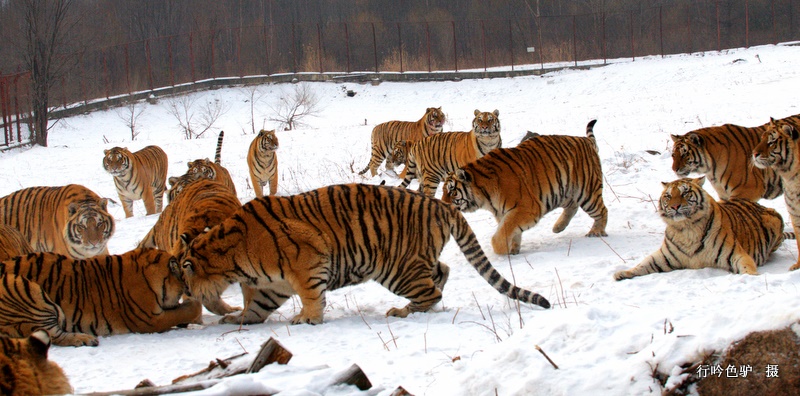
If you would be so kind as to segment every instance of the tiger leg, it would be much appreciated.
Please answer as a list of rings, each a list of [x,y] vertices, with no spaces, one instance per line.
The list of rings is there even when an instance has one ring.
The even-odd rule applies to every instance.
[[[790,214],[790,216],[794,232],[796,236],[800,236],[800,216],[795,216]],[[800,268],[800,238],[797,238],[796,245],[798,249],[798,253],[799,257],[795,264],[790,267],[789,270],[792,271],[796,270]]]
[[[165,190],[161,190],[154,193],[154,200],[156,213],[158,213],[162,212],[163,208],[163,202]]]
[[[145,186],[142,192],[142,199],[146,210],[146,214],[151,215],[156,213],[156,205],[155,196],[153,191],[152,186]]]
[[[442,299],[442,291],[437,285],[435,279],[443,285],[449,273],[449,269],[440,268],[442,264],[435,261],[432,266],[430,261],[419,258],[396,270],[403,273],[393,274],[391,278],[381,283],[385,287],[397,295],[408,299],[409,303],[404,308],[391,308],[385,315],[404,318],[415,312],[425,312]],[[442,270],[441,274],[435,273]]]
[[[225,324],[255,324],[264,322],[268,317],[295,293],[291,286],[285,282],[275,282],[269,284],[269,288],[263,289],[257,289],[253,287],[241,284],[242,292],[244,300],[244,310],[238,313],[226,315],[218,323]]]
[[[0,333],[15,337],[24,337],[40,329],[46,331],[51,337],[53,344],[61,346],[97,346],[99,343],[96,337],[90,334],[67,332],[67,319],[61,307],[54,303],[39,285],[19,276],[11,275],[4,275],[1,279],[0,301],[4,302],[0,307]]]
[[[425,174],[420,180],[419,191],[424,195],[430,197],[434,197],[440,181],[435,175]]]
[[[433,270],[433,277],[434,285],[442,292],[449,277],[450,268],[446,264],[436,261]]]
[[[520,250],[522,232],[535,226],[541,218],[541,213],[538,206],[534,206],[529,208],[517,208],[512,210],[505,214],[500,223],[497,231],[492,238],[492,246],[496,254],[501,255],[514,254],[518,254]]]
[[[133,200],[124,196],[120,193],[119,197],[125,213],[127,219],[128,218],[133,217]]]
[[[270,191],[270,195],[272,196],[276,195],[278,186],[278,176],[277,169],[273,174],[269,181]]]
[[[263,197],[263,189],[262,184],[258,177],[251,171],[250,173],[252,184],[253,189],[255,194],[257,198],[259,198]]]
[[[555,233],[559,233],[563,231],[567,227],[571,220],[577,212],[578,208],[578,205],[574,203],[570,203],[569,205],[565,207],[562,213],[554,225],[552,231]]]
[[[192,323],[201,323],[202,307],[202,303],[198,300],[189,298],[174,308],[162,310],[160,314],[155,314],[149,321],[138,329],[134,329],[131,325],[131,329],[137,332],[163,332],[168,330],[175,326],[184,325]]]
[[[217,299],[212,301],[207,300],[203,300],[203,306],[209,311],[217,315],[226,315],[234,312],[241,311],[242,307],[233,307],[226,303],[221,297]]]
[[[289,263],[290,270],[286,271],[285,278],[300,298],[302,305],[301,311],[291,319],[291,324],[321,324],[323,320],[323,313],[326,305],[327,277],[326,269],[329,265],[328,258],[320,256],[318,250],[312,245],[301,242],[297,256],[291,260],[295,263]]]
[[[718,266],[733,273],[740,274],[758,275],[756,264],[752,257],[740,246],[736,243],[733,254],[729,261],[720,262]]]
[[[617,271],[614,275],[614,279],[618,281],[648,274],[664,272],[669,272],[673,270],[682,268],[678,262],[669,260],[662,251],[663,247],[661,249],[655,252],[646,258],[636,266],[628,270]]]
[[[415,163],[411,160],[407,160],[407,163],[401,175],[403,180],[399,187],[402,188],[407,188],[410,184],[413,179],[417,178],[417,168]]]
[[[600,191],[588,200],[581,203],[581,207],[594,221],[593,225],[589,232],[585,235],[589,237],[596,237],[607,236],[605,229],[607,224],[608,212],[607,208],[605,207],[601,192]]]

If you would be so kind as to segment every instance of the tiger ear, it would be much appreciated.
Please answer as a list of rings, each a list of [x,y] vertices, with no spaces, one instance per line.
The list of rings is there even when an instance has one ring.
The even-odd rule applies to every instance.
[[[168,180],[169,184],[173,187],[178,180],[178,177],[170,177]]]
[[[705,181],[706,177],[704,176],[700,176],[700,177],[692,179],[691,178],[692,182],[698,186],[702,187]]]
[[[691,143],[698,146],[702,146],[703,144],[703,138],[699,135],[695,133],[689,133],[685,135],[688,139],[689,139]]]
[[[78,204],[75,202],[73,202],[68,205],[68,213],[71,217],[73,215],[77,212],[78,208]]]
[[[51,340],[49,334],[42,330],[37,330],[28,337],[28,342],[31,350],[38,356],[46,359],[48,355],[48,350],[51,344]]]
[[[669,182],[666,182],[662,181],[661,183],[663,188],[666,188],[669,184]]]
[[[474,111],[474,115],[477,116],[480,114],[480,110],[479,109],[475,109]]]
[[[177,259],[173,257],[169,261],[169,262],[168,266],[171,273],[180,279],[182,279],[182,274]]]
[[[497,109],[496,108],[493,112],[493,113],[495,117],[499,117],[499,110]]]
[[[676,143],[680,141],[682,138],[682,136],[673,134],[670,134],[670,137],[672,141]]]
[[[104,150],[104,155],[106,155],[111,151],[108,149],[104,149],[103,152]]]
[[[797,130],[797,129],[790,125],[784,125],[782,128],[784,133],[788,134],[792,139],[793,140],[798,140],[799,137],[800,139],[800,135]]]
[[[107,211],[107,208],[109,199],[107,198],[102,198],[98,201],[98,205],[105,211]]]
[[[460,168],[455,171],[455,176],[458,181],[464,183],[471,183],[472,179],[470,175],[462,169]]]
[[[775,127],[776,125],[776,120],[772,117],[770,117],[770,121],[769,124],[771,127]]]
[[[183,250],[185,251],[188,247],[189,243],[191,242],[191,238],[189,234],[187,233],[182,233],[179,237],[181,241],[182,249]]]

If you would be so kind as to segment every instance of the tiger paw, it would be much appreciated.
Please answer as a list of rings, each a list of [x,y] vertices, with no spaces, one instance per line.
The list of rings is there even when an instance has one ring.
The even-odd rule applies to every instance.
[[[309,317],[302,313],[297,315],[292,318],[291,322],[293,325],[300,324],[309,324],[314,325],[323,323],[322,322],[322,317],[316,318]]]
[[[797,263],[793,265],[793,266],[789,268],[789,271],[793,271],[798,269],[799,267],[800,269],[800,262],[797,262]]]
[[[95,336],[87,334],[79,333],[65,333],[60,337],[53,337],[53,345],[64,346],[72,346],[76,347],[85,346],[99,346],[99,340]]]
[[[614,274],[614,278],[617,282],[618,281],[626,279],[630,279],[634,277],[633,276],[629,271],[625,270],[623,271],[619,271]]]
[[[605,237],[609,235],[603,230],[590,230],[589,233],[586,234],[587,237]]]
[[[391,309],[387,311],[386,316],[391,316],[396,317],[405,318],[410,314],[409,309],[404,307],[405,308],[391,308]]]

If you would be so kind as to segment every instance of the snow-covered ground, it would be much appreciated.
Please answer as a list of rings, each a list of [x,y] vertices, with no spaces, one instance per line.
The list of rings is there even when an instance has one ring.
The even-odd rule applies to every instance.
[[[672,180],[669,134],[682,134],[697,128],[726,123],[753,126],[800,112],[800,46],[778,45],[717,52],[643,58],[585,70],[565,70],[540,76],[444,82],[363,84],[309,83],[309,87],[318,97],[323,111],[295,131],[279,131],[280,195],[289,195],[331,184],[350,182],[400,184],[391,174],[368,178],[354,174],[368,163],[371,128],[388,120],[418,120],[426,107],[441,106],[449,117],[444,130],[468,130],[474,110],[499,110],[504,146],[514,146],[527,131],[584,136],[586,123],[594,118],[605,180],[604,198],[609,210],[608,238],[585,238],[592,220],[581,211],[561,235],[550,232],[560,210],[546,216],[537,227],[523,234],[521,254],[511,257],[494,255],[489,242],[497,224],[487,211],[466,215],[494,266],[519,285],[542,294],[554,304],[551,310],[528,306],[517,308],[482,280],[451,241],[441,258],[453,268],[442,301],[429,312],[414,314],[404,319],[384,317],[386,309],[406,303],[374,282],[329,293],[324,325],[290,325],[288,319],[298,310],[299,300],[290,301],[264,323],[242,327],[214,324],[218,317],[206,312],[203,325],[156,334],[136,334],[101,337],[99,347],[53,347],[49,356],[66,370],[76,393],[129,389],[145,378],[159,385],[206,367],[210,361],[248,352],[252,355],[272,336],[295,355],[287,366],[268,366],[259,373],[231,378],[198,394],[249,394],[282,389],[288,395],[339,394],[389,394],[399,386],[416,395],[598,395],[660,394],[661,387],[651,374],[654,369],[672,374],[681,363],[698,360],[709,350],[719,350],[752,331],[785,327],[800,320],[800,272],[787,272],[799,253],[793,242],[785,242],[756,276],[736,275],[714,269],[655,274],[615,283],[612,273],[633,266],[660,246],[664,227],[654,208],[663,182]],[[218,130],[226,132],[221,162],[230,170],[243,203],[255,197],[248,179],[246,152],[252,138],[250,122],[273,129],[271,107],[295,85],[265,85],[257,89],[252,118],[249,88],[236,87],[195,93],[196,105],[217,100],[228,110],[202,139],[184,140],[175,117],[168,112],[169,98],[160,98],[157,105],[139,103],[138,138],[133,142],[123,120],[128,109],[111,109],[59,121],[50,134],[50,146],[0,152],[0,197],[27,186],[81,184],[106,197],[117,199],[112,177],[101,168],[102,149],[120,145],[136,150],[153,143],[162,147],[170,158],[169,175],[182,175],[189,160],[213,156]],[[132,250],[157,219],[136,202],[136,216],[127,220],[120,205],[109,208],[116,220],[116,232],[109,244],[111,254]],[[374,387],[362,393],[353,387],[322,388],[330,377],[355,363],[363,369]],[[241,305],[239,289],[231,287],[224,297],[230,304]],[[789,221],[783,198],[761,203],[777,209]],[[556,370],[535,347],[539,346],[559,366]]]

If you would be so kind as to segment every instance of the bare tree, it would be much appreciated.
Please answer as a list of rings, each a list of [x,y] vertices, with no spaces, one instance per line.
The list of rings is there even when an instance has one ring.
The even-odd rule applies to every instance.
[[[255,114],[256,104],[264,97],[266,93],[261,89],[261,85],[254,84],[254,85],[245,86],[243,89],[249,97],[250,110],[251,116],[251,125],[252,133],[255,134],[256,133],[255,120]]]
[[[221,100],[215,99],[206,102],[199,106],[195,106],[199,96],[195,95],[185,95],[170,100],[167,104],[168,111],[176,118],[184,134],[185,139],[197,139],[212,128],[214,124],[228,109]]]
[[[284,91],[276,104],[270,107],[274,114],[269,120],[279,122],[282,130],[292,130],[298,126],[305,125],[301,120],[309,116],[317,116],[322,109],[320,108],[319,99],[314,92],[310,89],[309,85],[300,83],[295,85],[292,93]]]
[[[131,134],[131,141],[134,141],[139,134],[141,132],[137,130],[137,122],[139,118],[144,112],[144,107],[138,107],[136,101],[132,100],[126,105],[124,107],[117,110],[117,115],[124,123],[130,130]]]

